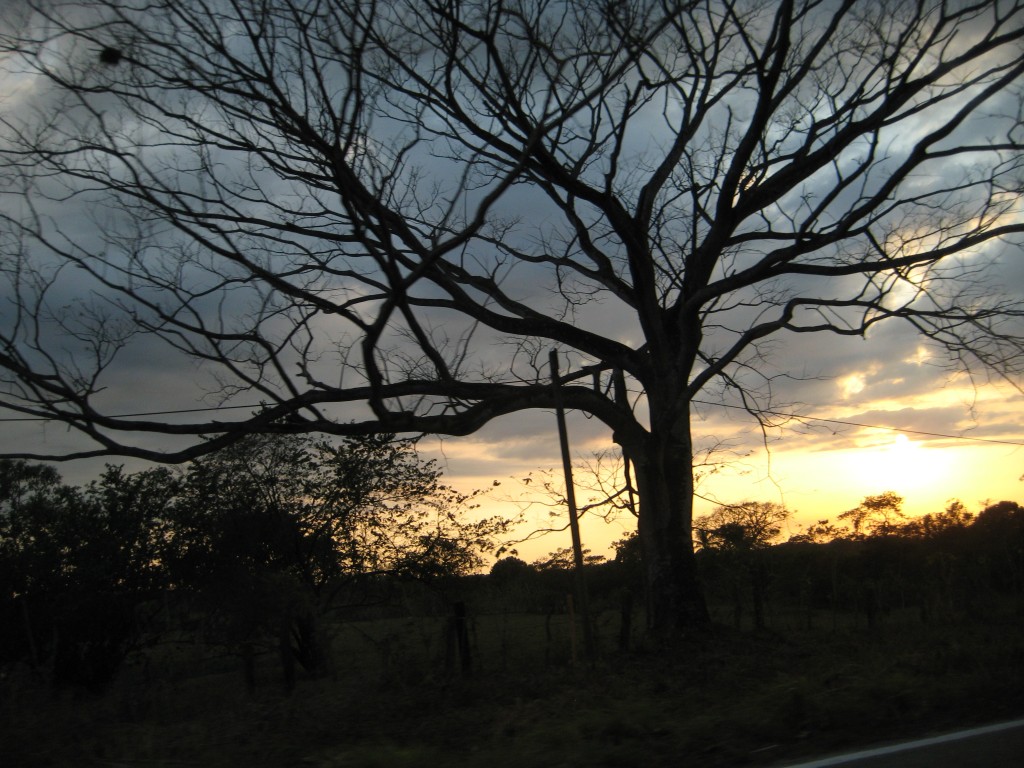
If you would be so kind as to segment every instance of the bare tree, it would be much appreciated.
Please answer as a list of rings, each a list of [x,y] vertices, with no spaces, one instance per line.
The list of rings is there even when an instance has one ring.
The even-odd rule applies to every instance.
[[[8,281],[2,315],[3,408],[68,424],[94,443],[75,456],[113,454],[179,462],[256,431],[468,434],[504,414],[553,405],[543,361],[555,346],[570,366],[561,378],[563,402],[606,423],[635,472],[652,625],[661,632],[707,620],[690,544],[694,399],[718,394],[764,416],[776,377],[764,342],[780,335],[825,332],[856,336],[891,318],[910,323],[958,364],[1014,377],[1021,371],[1020,307],[985,283],[987,265],[1022,236],[1024,4],[1018,0],[944,2],[891,0],[631,0],[416,0],[114,0],[73,3],[32,0],[1,41],[8,107],[2,116],[2,270]],[[221,395],[256,394],[265,405],[247,418],[197,421],[123,416],[103,389],[125,383],[125,366],[141,343],[157,344],[216,371]],[[71,214],[92,211],[91,228]],[[9,455],[44,458],[10,445]]]

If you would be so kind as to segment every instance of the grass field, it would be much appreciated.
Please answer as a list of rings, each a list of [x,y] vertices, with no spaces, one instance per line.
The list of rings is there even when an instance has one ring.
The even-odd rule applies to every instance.
[[[637,637],[630,652],[617,651],[617,617],[610,614],[598,618],[599,656],[593,664],[584,663],[579,637],[574,665],[569,621],[565,615],[478,615],[469,623],[474,672],[466,677],[451,666],[442,617],[379,620],[337,625],[333,645],[333,675],[301,681],[286,695],[272,654],[261,658],[255,691],[246,691],[238,660],[189,643],[160,645],[132,659],[111,690],[99,697],[56,693],[25,668],[10,669],[0,685],[0,761],[5,766],[210,766],[410,767],[448,765],[487,768],[534,766],[706,766],[771,765],[848,746],[1018,716],[1024,713],[1024,617],[1015,606],[1007,607],[986,619],[926,626],[912,616],[891,616],[870,632],[851,618],[836,629],[824,618],[809,630],[795,617],[761,633],[722,628],[663,647],[648,647]]]

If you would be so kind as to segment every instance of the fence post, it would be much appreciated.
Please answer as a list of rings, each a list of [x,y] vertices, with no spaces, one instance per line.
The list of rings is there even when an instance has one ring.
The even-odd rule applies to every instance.
[[[466,604],[462,601],[458,601],[453,604],[453,612],[448,622],[447,641],[446,665],[450,670],[454,665],[454,656],[458,656],[462,676],[470,676],[472,668],[472,662],[468,631]]]

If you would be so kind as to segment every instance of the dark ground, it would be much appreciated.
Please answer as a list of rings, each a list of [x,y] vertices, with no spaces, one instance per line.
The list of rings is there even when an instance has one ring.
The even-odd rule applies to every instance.
[[[474,626],[474,672],[465,678],[445,666],[439,623],[368,624],[340,630],[334,644],[334,675],[321,680],[302,680],[290,695],[280,687],[272,657],[264,658],[255,692],[247,693],[234,658],[196,662],[196,646],[165,646],[133,660],[105,695],[56,693],[25,668],[10,669],[0,684],[0,743],[4,766],[204,766],[377,766],[402,767],[448,765],[488,768],[535,766],[710,766],[777,765],[898,738],[928,735],[1024,715],[1024,621],[1014,608],[1000,616],[928,626],[910,618],[889,617],[881,626],[744,632],[722,628],[660,648],[641,646],[624,654],[604,648],[596,664],[571,663],[565,647],[542,642],[540,624],[527,616],[479,617]]]

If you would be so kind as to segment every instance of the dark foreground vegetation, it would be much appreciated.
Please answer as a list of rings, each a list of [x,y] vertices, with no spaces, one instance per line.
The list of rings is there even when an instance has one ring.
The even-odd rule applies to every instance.
[[[69,488],[45,467],[9,461],[0,467],[0,751],[10,766],[569,766],[770,765],[851,746],[1017,716],[1024,712],[1024,509],[1010,501],[991,505],[974,515],[957,503],[924,519],[906,520],[894,493],[871,497],[840,518],[841,528],[822,520],[786,542],[775,543],[786,510],[758,503],[722,508],[697,522],[698,561],[715,623],[711,629],[656,642],[646,632],[637,541],[620,541],[615,559],[587,566],[594,644],[590,654],[563,553],[533,565],[508,556],[480,575],[481,554],[501,532],[499,522],[473,518],[471,500],[450,492],[410,446],[378,440],[348,442],[341,448],[260,438],[174,475],[163,470],[129,475],[113,468],[87,488]]]
[[[838,631],[781,628],[776,632],[750,635],[719,628],[704,638],[659,651],[637,648],[624,655],[607,648],[593,668],[568,663],[564,619],[555,623],[553,648],[562,652],[546,657],[545,617],[488,615],[472,621],[473,675],[453,676],[444,664],[443,620],[411,619],[352,623],[339,633],[334,646],[335,673],[323,679],[302,679],[288,696],[269,657],[261,660],[256,691],[247,692],[235,660],[207,655],[197,646],[155,648],[124,669],[115,684],[102,696],[51,692],[22,667],[7,674],[1,708],[5,765],[18,766],[474,766],[708,766],[771,765],[850,746],[1017,716],[1024,710],[1024,632],[1019,618],[1002,614],[985,622],[934,627],[892,618],[881,633],[845,626]]]

